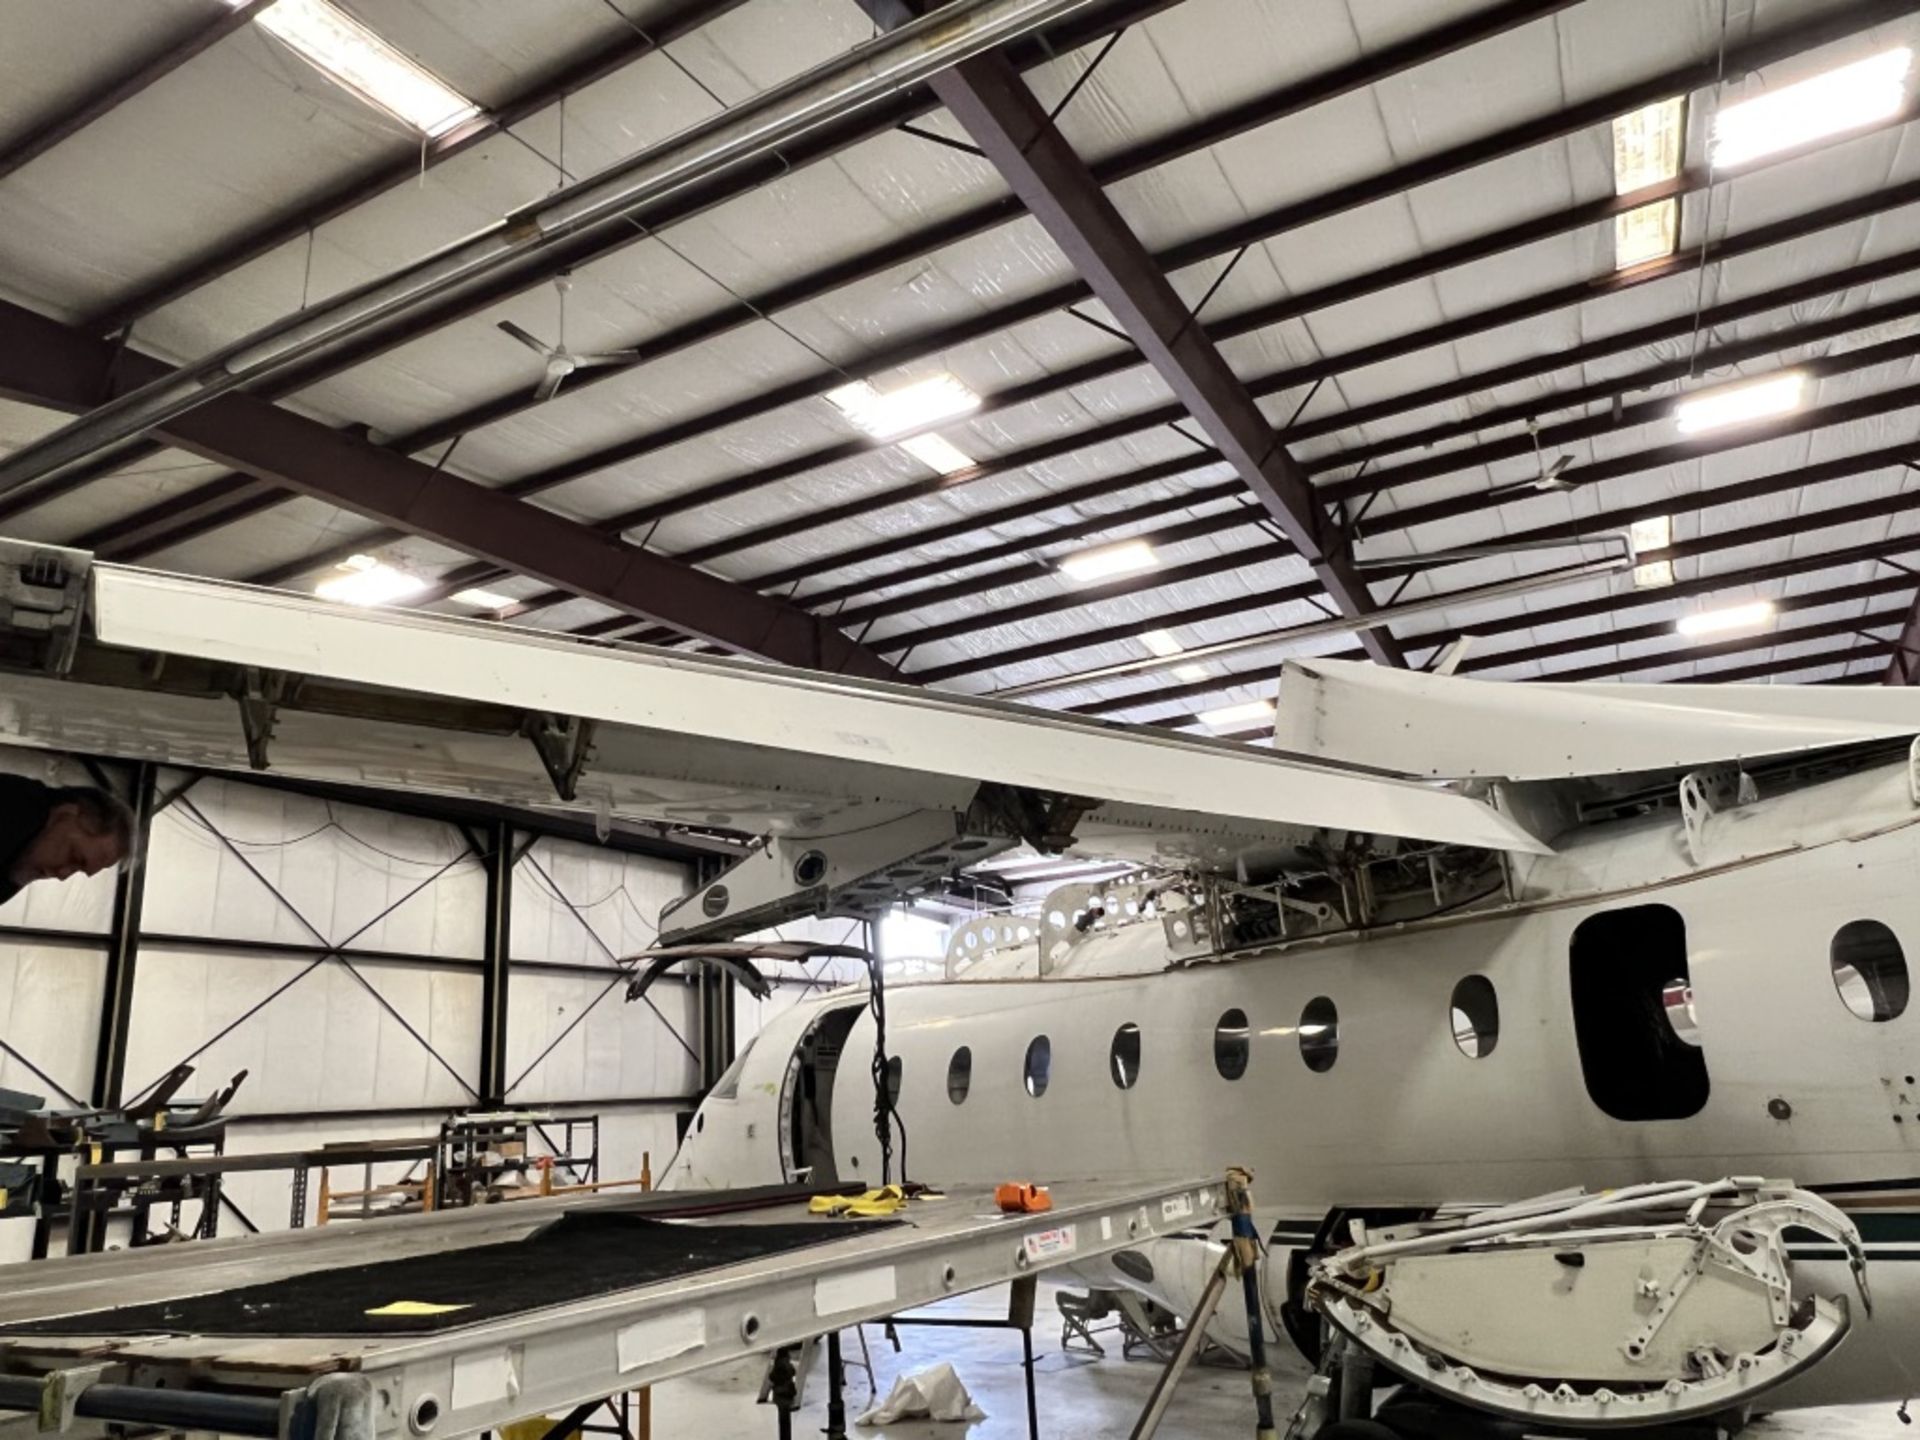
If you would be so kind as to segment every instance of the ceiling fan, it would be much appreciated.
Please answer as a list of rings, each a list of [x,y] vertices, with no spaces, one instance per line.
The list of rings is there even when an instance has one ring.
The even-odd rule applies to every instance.
[[[566,345],[566,303],[571,284],[570,272],[563,272],[553,278],[559,297],[558,344],[549,346],[511,321],[498,321],[499,329],[546,358],[545,372],[534,393],[534,402],[539,403],[553,398],[565,380],[581,368],[626,364],[639,358],[639,350],[630,348],[610,351],[574,353]]]
[[[1496,487],[1487,493],[1490,498],[1518,492],[1546,492],[1571,488],[1577,483],[1564,478],[1564,473],[1573,463],[1575,457],[1570,453],[1561,453],[1550,462],[1546,461],[1539,442],[1539,426],[1537,420],[1528,419],[1527,426],[1533,445],[1536,462],[1537,475],[1533,478]]]

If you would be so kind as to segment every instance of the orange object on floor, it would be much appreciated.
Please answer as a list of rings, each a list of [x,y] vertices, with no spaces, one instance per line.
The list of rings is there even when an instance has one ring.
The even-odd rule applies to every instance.
[[[1049,1191],[1045,1187],[1026,1182],[1004,1182],[997,1187],[996,1198],[999,1209],[1006,1213],[1043,1213],[1051,1210],[1052,1204]]]

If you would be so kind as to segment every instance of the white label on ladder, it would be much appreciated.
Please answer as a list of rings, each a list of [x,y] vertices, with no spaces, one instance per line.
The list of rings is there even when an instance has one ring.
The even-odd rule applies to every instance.
[[[617,1355],[619,1371],[623,1374],[647,1365],[660,1362],[702,1347],[706,1342],[706,1317],[703,1308],[691,1307],[643,1319],[621,1329],[617,1335]]]
[[[1172,1223],[1188,1219],[1193,1215],[1193,1204],[1190,1196],[1184,1194],[1163,1200],[1161,1208],[1164,1223]]]
[[[1024,1248],[1029,1261],[1038,1262],[1073,1254],[1077,1247],[1076,1227],[1070,1224],[1030,1234],[1024,1238]]]
[[[823,1277],[815,1282],[814,1301],[816,1315],[822,1316],[894,1301],[897,1293],[895,1271],[892,1266],[883,1266],[841,1275]]]

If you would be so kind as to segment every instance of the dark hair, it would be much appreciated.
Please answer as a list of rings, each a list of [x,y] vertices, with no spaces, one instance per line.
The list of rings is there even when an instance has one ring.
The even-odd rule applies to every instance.
[[[50,809],[70,805],[76,808],[86,829],[95,835],[111,833],[116,837],[123,851],[130,853],[133,847],[134,831],[134,815],[127,804],[106,790],[90,786],[50,787],[46,798]]]

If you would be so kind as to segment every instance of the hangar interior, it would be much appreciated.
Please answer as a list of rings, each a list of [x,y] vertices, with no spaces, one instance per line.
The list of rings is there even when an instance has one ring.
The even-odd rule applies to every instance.
[[[1595,881],[1654,889],[1711,868],[1904,831],[1899,769],[1920,726],[1920,158],[1920,4],[1861,0],[5,0],[0,5],[0,770],[50,805],[16,836],[0,914],[0,1262],[176,1304],[182,1260],[134,1271],[62,1257],[185,1245],[327,1245],[486,1203],[627,1205],[656,1189],[855,1188],[916,1174],[957,1191],[925,1245],[965,1270],[973,1186],[1057,1179],[1058,1227],[1014,1202],[1026,1258],[930,1314],[1041,1336],[1023,1371],[997,1335],[910,1326],[907,1279],[805,1335],[798,1402],[785,1339],[673,1340],[634,1320],[610,1380],[554,1357],[551,1405],[532,1324],[471,1424],[451,1391],[349,1423],[314,1393],[271,1420],[247,1362],[165,1351],[71,1384],[143,1391],[89,1415],[48,1353],[8,1344],[43,1311],[0,1304],[0,1440],[74,1427],[298,1436],[505,1435],[846,1432],[839,1372],[859,1352],[850,1394],[954,1357],[989,1413],[978,1433],[1209,1434],[1255,1422],[1243,1364],[1270,1365],[1288,1435],[1413,1436],[1420,1417],[1312,1409],[1329,1359],[1253,1290],[1231,1338],[1174,1282],[1047,1278],[1136,1201],[1158,1240],[1190,1193],[1221,1209],[1208,1256],[1254,1271],[1230,1237],[1256,1222],[1271,1287],[1345,1194],[1317,1190],[1277,1224],[1213,1163],[1179,1169],[1181,1128],[1259,1129],[1280,1091],[1127,1120],[1128,1149],[1055,1175],[1029,1112],[1076,1063],[1065,1016],[1030,1040],[1026,989],[995,1014],[919,1000],[949,980],[1107,984],[1259,942],[1314,966],[1398,927],[1550,913]],[[1653,1166],[1369,1200],[1384,1227],[1575,1186],[1718,1181],[1741,1157],[1806,1156],[1808,1191],[1700,1190],[1701,1207],[1801,1205],[1768,1243],[1778,1259],[1920,1259],[1903,1204],[1920,1123],[1899,907],[1820,871],[1854,905],[1817,980],[1834,1052],[1858,1042],[1878,1131],[1804,1128],[1799,1140],[1606,1141]],[[1691,910],[1672,965],[1651,920],[1619,943],[1651,956],[1648,1074],[1709,1058],[1694,1112],[1619,1115],[1586,1070],[1582,1125],[1705,1124],[1738,1092],[1789,1125],[1787,1083],[1733,1072],[1755,1031],[1713,1037],[1714,944]],[[1802,1352],[1753,1351],[1768,1386],[1845,1373],[1764,1421],[1759,1389],[1654,1418],[1781,1434],[1890,1433],[1888,1394],[1838,1359],[1900,1350],[1901,1299],[1861,1334],[1865,1292],[1795,1313]],[[1164,1011],[1205,1081],[1326,1072],[1366,1029],[1289,990],[1285,1010]],[[1447,1059],[1491,1060],[1500,1014],[1488,979],[1431,1005]],[[1549,818],[1567,834],[1658,823],[1667,839],[1554,869]],[[21,871],[63,802],[111,856]],[[1141,1024],[1081,1046],[1116,1097],[1141,1074]],[[871,1089],[882,1160],[847,1160],[848,1112]],[[174,1362],[211,1396],[200,1411],[151,1408]],[[986,1106],[1005,1107],[1008,1151],[946,1131]],[[1499,1413],[1596,1424],[1590,1391]],[[1628,694],[1561,743],[1565,696]],[[935,1059],[912,1048],[967,1022],[998,1037]],[[803,1267],[842,1259],[743,1259],[771,1295]],[[1378,750],[1331,735],[1342,704],[1379,721]],[[1686,1387],[1744,1366],[1694,1349]],[[1835,1200],[1877,1186],[1878,1231]],[[426,1363],[371,1349],[342,1371]],[[1515,1070],[1482,1120],[1533,1085]]]

